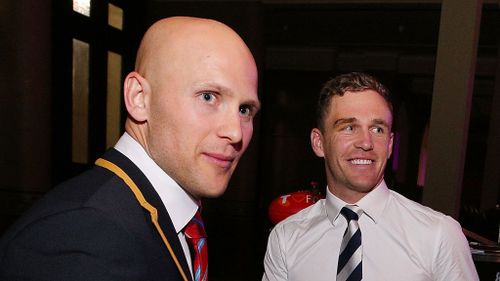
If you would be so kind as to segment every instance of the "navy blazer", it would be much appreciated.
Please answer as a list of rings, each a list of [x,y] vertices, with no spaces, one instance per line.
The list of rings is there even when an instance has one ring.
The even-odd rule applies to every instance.
[[[0,241],[0,280],[93,280],[147,281],[162,280],[183,280],[179,271],[151,220],[149,212],[141,207],[129,187],[115,174],[104,168],[96,166],[88,171],[56,187],[41,199],[7,231]],[[158,210],[159,223],[187,277],[191,280],[191,275],[178,237],[169,215],[154,188],[141,171],[126,157],[115,149],[111,149],[102,157],[117,165],[129,175],[139,188],[148,202]]]

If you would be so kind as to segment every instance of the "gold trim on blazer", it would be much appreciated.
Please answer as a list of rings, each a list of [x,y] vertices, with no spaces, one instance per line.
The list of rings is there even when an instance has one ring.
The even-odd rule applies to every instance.
[[[158,213],[157,209],[148,202],[146,200],[140,190],[130,177],[119,167],[115,164],[105,159],[100,158],[94,163],[98,166],[108,169],[122,179],[131,190],[134,194],[139,204],[149,212],[151,216],[151,220],[162,239],[175,263],[184,280],[189,281],[181,266],[178,259],[175,254],[169,242],[161,228],[158,222]]]

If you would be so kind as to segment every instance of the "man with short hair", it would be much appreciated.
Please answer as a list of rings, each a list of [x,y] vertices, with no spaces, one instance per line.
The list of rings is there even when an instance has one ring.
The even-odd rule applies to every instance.
[[[470,281],[478,279],[467,242],[458,223],[450,217],[414,202],[389,189],[384,180],[384,172],[387,161],[391,155],[393,145],[392,120],[392,107],[388,91],[381,83],[367,74],[354,72],[338,76],[325,84],[320,94],[317,111],[317,128],[312,129],[310,137],[313,150],[318,157],[324,158],[327,184],[326,198],[279,223],[271,232],[264,261],[265,271],[263,281],[333,280],[414,281],[434,280],[447,281],[455,280]]]

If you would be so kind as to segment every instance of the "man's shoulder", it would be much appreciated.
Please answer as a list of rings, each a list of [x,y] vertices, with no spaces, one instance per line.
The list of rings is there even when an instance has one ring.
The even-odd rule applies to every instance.
[[[427,214],[431,216],[437,216],[439,217],[444,215],[444,214],[420,203],[410,199],[395,191],[391,190],[390,189],[391,199],[393,204],[397,206],[403,206],[407,209],[413,211],[411,212],[416,212],[424,214]]]
[[[122,184],[110,173],[96,167],[86,171],[79,175],[57,185],[34,203],[8,230],[4,236],[12,235],[14,236],[30,225],[47,221],[58,217],[64,213],[71,213],[76,218],[81,211],[88,209],[102,210],[122,203],[121,197],[131,198],[130,192],[122,192],[127,190],[118,186]]]
[[[407,198],[397,192],[391,191],[390,209],[388,211],[393,215],[401,220],[414,225],[422,225],[430,228],[434,231],[437,226],[442,226],[456,228],[457,224],[459,226],[458,222],[450,216]]]
[[[99,167],[94,167],[79,175],[69,179],[57,185],[44,196],[35,204],[34,208],[49,209],[55,209],[59,208],[64,209],[84,205],[93,200],[96,196],[100,196],[104,191],[112,186],[123,185],[123,182],[118,180],[113,174]]]
[[[326,217],[326,213],[324,205],[325,200],[321,199],[314,204],[288,217],[276,225],[274,229],[281,229],[282,231],[291,232],[297,230],[302,230],[306,231],[314,225],[324,221]]]

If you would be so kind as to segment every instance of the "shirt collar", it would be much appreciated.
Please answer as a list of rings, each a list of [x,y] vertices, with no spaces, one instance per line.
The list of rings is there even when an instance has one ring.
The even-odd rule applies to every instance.
[[[385,208],[389,199],[389,195],[390,193],[388,188],[384,180],[382,180],[381,183],[359,201],[358,200],[357,204],[364,212],[366,214],[376,223],[378,222],[382,215],[383,211]]]
[[[369,217],[376,223],[378,222],[387,203],[389,198],[389,190],[384,180],[382,180],[380,184],[371,191],[355,204],[361,208],[365,214]],[[325,205],[328,218],[334,226],[338,223],[337,219],[340,213],[340,211],[344,206],[349,204],[345,202],[331,193],[327,187],[326,192],[326,201]]]
[[[326,194],[325,205],[327,216],[331,223],[335,226],[337,223],[337,219],[340,213],[341,208],[347,204],[343,201],[331,193],[328,187],[328,185],[326,189]]]
[[[155,190],[158,194],[168,213],[178,234],[183,229],[195,214],[198,208],[197,201],[193,198],[176,182],[167,174],[153,161],[140,144],[127,133],[124,133],[115,146],[115,149],[122,153],[134,163],[144,174],[150,182]]]

